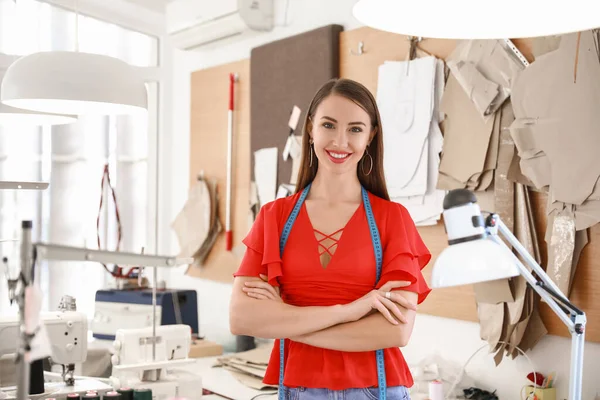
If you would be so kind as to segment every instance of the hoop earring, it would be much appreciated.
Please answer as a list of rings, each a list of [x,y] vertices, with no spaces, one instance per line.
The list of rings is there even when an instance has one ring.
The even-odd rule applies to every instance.
[[[365,154],[362,159],[361,164],[361,169],[364,175],[367,176],[372,172],[373,165],[373,161],[372,157],[368,152],[368,147],[365,151]],[[365,173],[364,168],[365,161],[364,161],[367,156],[368,156],[370,163],[369,169],[367,173],[366,171]]]
[[[309,167],[312,167],[313,163],[313,150],[312,143],[313,145],[312,139],[309,143]]]

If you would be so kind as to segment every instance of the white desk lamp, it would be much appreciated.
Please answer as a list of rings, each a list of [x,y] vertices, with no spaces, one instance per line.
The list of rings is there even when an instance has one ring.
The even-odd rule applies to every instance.
[[[585,313],[573,305],[548,276],[542,268],[500,219],[498,215],[492,213],[484,219],[474,194],[467,189],[457,189],[449,192],[444,199],[444,222],[448,238],[449,247],[443,250],[434,264],[432,275],[432,287],[437,288],[462,285],[513,277],[521,274],[568,328],[572,337],[571,360],[569,387],[569,400],[582,400],[582,378],[586,317]],[[500,238],[498,232],[504,237],[523,259],[529,268],[525,266]]]

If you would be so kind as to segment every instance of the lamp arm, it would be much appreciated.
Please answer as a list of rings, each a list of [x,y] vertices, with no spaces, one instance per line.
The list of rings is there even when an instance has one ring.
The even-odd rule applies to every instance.
[[[532,287],[548,305],[568,328],[571,334],[571,354],[569,388],[569,400],[582,400],[583,360],[584,353],[586,317],[585,312],[572,305],[569,301],[541,267],[501,220],[497,214],[491,214],[486,221],[486,227],[491,239],[507,250],[511,254],[520,273]],[[500,238],[497,233],[498,231],[509,242],[530,268],[534,271],[538,278],[534,276]],[[569,309],[570,315],[565,312],[559,302]]]
[[[547,292],[558,302],[561,307],[567,310],[566,312],[577,315],[581,315],[585,313],[578,308],[572,303],[567,299],[563,298],[557,293],[552,289],[546,285],[543,281],[537,281],[537,285]]]
[[[492,214],[487,223],[488,227],[488,233],[490,233],[490,238],[506,249],[511,254],[520,273],[532,287],[549,306],[567,327],[570,331],[574,331],[574,324],[569,315],[564,312],[553,296],[541,287],[538,283],[541,280],[548,288],[552,290],[560,296],[561,300],[566,300],[564,295],[533,257],[517,239],[503,222],[497,214]],[[512,246],[536,275],[538,280],[533,274],[513,252],[508,247],[500,238],[496,231],[498,231]]]
[[[497,214],[492,214],[489,220],[491,224],[496,226],[501,235],[509,242],[526,263],[537,275],[540,279],[556,293],[560,295],[563,299],[567,299],[556,284],[551,280],[543,269],[508,228]]]

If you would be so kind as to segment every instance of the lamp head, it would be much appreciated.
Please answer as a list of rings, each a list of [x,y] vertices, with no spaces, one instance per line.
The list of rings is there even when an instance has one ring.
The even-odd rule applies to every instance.
[[[484,222],[475,194],[469,190],[465,189],[456,189],[449,192],[445,197],[443,203],[444,212],[443,213],[445,226],[448,237],[448,243],[451,245],[467,242],[475,240],[484,239],[486,235]]]
[[[444,199],[443,205],[444,209],[443,217],[449,245],[437,258],[433,268],[432,277],[432,288],[462,285],[495,280],[516,276],[519,274],[512,255],[507,247],[490,238],[486,229],[486,225],[474,193],[466,189],[457,189],[449,192]]]

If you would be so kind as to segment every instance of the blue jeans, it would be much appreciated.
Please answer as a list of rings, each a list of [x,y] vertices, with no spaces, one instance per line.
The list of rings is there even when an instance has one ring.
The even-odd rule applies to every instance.
[[[336,390],[309,388],[300,387],[298,388],[289,388],[285,387],[285,399],[288,400],[378,400],[378,388],[363,388],[340,390]],[[410,400],[409,390],[404,386],[387,387],[387,399],[392,400]]]

